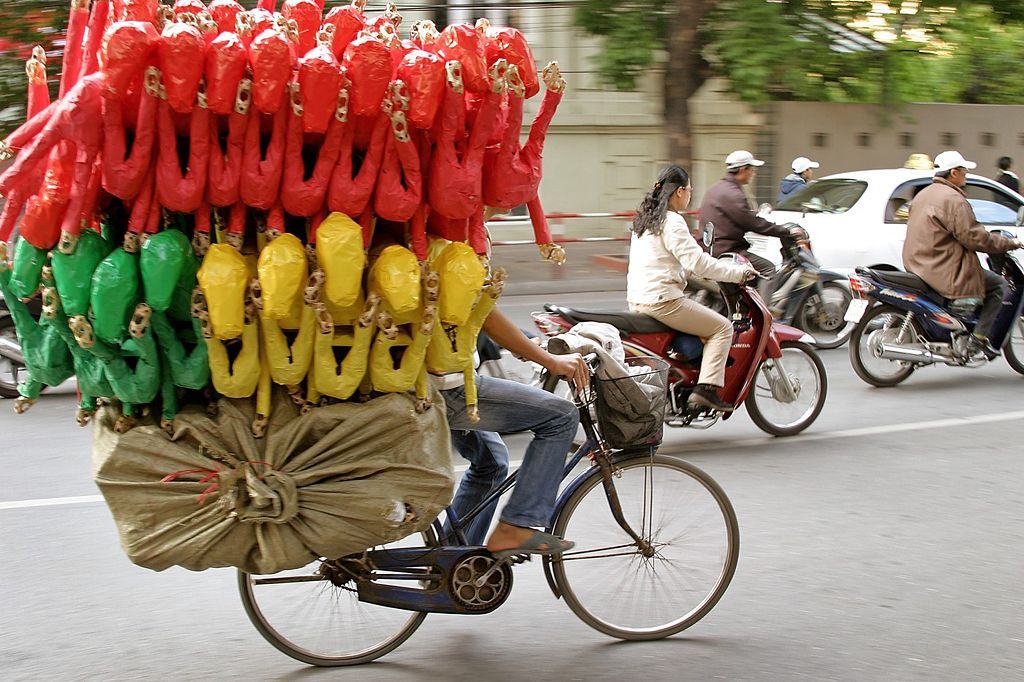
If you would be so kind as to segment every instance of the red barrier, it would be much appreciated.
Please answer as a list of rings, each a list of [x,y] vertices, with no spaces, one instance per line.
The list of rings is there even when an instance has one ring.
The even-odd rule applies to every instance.
[[[572,213],[552,213],[545,216],[548,220],[558,220],[576,218],[598,219],[603,218],[631,218],[635,215],[635,211],[628,211],[624,212]],[[559,244],[572,243],[606,242],[625,241],[629,239],[628,235],[608,237],[583,237],[579,238],[554,236],[554,241]],[[490,218],[487,223],[523,222],[529,220],[529,216],[521,216],[503,215]],[[525,245],[535,243],[532,239],[516,240],[492,241],[492,245],[496,246],[509,245]],[[685,216],[694,218],[699,214],[698,210],[692,209],[682,212]]]

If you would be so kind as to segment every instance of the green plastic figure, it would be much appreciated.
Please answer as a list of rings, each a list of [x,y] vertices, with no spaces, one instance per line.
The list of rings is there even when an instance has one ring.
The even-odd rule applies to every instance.
[[[58,385],[74,374],[74,366],[71,354],[60,332],[61,328],[67,328],[67,321],[62,309],[48,269],[44,268],[40,274],[44,289],[44,311],[39,321],[33,318],[26,304],[13,292],[10,284],[12,272],[5,260],[0,262],[0,289],[15,322],[17,334],[25,360],[27,377],[18,387],[19,397],[15,403],[15,410],[20,413],[28,409],[37,399],[42,389],[48,385]]]

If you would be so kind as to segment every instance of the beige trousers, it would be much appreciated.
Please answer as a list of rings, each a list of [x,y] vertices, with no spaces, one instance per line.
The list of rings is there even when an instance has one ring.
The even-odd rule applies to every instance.
[[[720,387],[724,385],[725,368],[733,333],[732,324],[724,317],[702,305],[686,298],[680,298],[652,304],[629,304],[631,311],[648,315],[674,329],[706,339],[702,358],[698,383]]]

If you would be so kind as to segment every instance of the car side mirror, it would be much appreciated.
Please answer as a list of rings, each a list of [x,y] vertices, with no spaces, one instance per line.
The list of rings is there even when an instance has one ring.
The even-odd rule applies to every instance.
[[[704,246],[710,248],[714,240],[714,233],[715,227],[713,222],[709,222],[705,223],[701,232],[701,240]]]
[[[1024,226],[1024,204],[1018,208],[1015,224],[1018,227]]]

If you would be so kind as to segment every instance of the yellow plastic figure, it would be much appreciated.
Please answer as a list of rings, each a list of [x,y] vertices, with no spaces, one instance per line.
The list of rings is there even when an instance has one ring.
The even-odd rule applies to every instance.
[[[411,250],[393,244],[383,249],[370,271],[368,281],[371,299],[380,299],[377,321],[378,331],[372,347],[370,359],[370,378],[373,390],[384,392],[403,392],[415,389],[421,408],[425,408],[428,394],[427,375],[424,359],[435,325],[439,278],[436,273],[419,263]]]
[[[473,355],[478,334],[501,294],[504,285],[505,273],[502,269],[495,270],[490,278],[486,278],[486,271],[471,247],[461,242],[452,242],[441,249],[432,246],[431,251],[436,253],[432,265],[438,274],[440,283],[440,315],[441,329],[432,335],[426,358],[427,370],[432,373],[441,374],[461,371],[464,375],[467,411],[471,422],[479,419]]]
[[[346,309],[323,302],[324,271],[318,270],[310,279],[310,285],[307,289],[306,300],[317,311],[318,333],[314,341],[314,355],[309,377],[308,402],[318,404],[322,395],[343,400],[349,398],[363,382],[366,375],[370,349],[373,338],[376,309],[368,306],[361,295]]]
[[[250,278],[250,268],[244,256],[235,248],[226,244],[215,244],[210,246],[198,273],[199,284],[193,298],[193,314],[202,321],[204,338],[207,345],[213,385],[217,392],[230,398],[248,398],[256,391],[266,366],[261,360],[259,326],[256,313],[256,305],[258,281]],[[265,395],[259,396],[254,433],[262,434],[267,413],[259,411],[260,403],[269,404],[269,382],[266,386]],[[225,342],[236,342],[239,338],[241,345],[236,357],[231,361]]]
[[[324,301],[330,305],[342,309],[350,308],[362,296],[362,275],[366,266],[367,258],[364,248],[364,239],[362,229],[359,224],[343,213],[333,212],[316,229],[316,247],[317,261],[325,274]]]
[[[308,271],[305,249],[300,240],[292,234],[283,234],[269,241],[259,254],[257,269],[262,295],[260,322],[263,353],[266,360],[266,371],[273,382],[284,385],[298,404],[304,404],[300,385],[306,377],[311,365],[316,331],[316,316],[313,307],[304,303],[304,289],[307,285]],[[293,342],[289,343],[285,331],[296,333]]]

